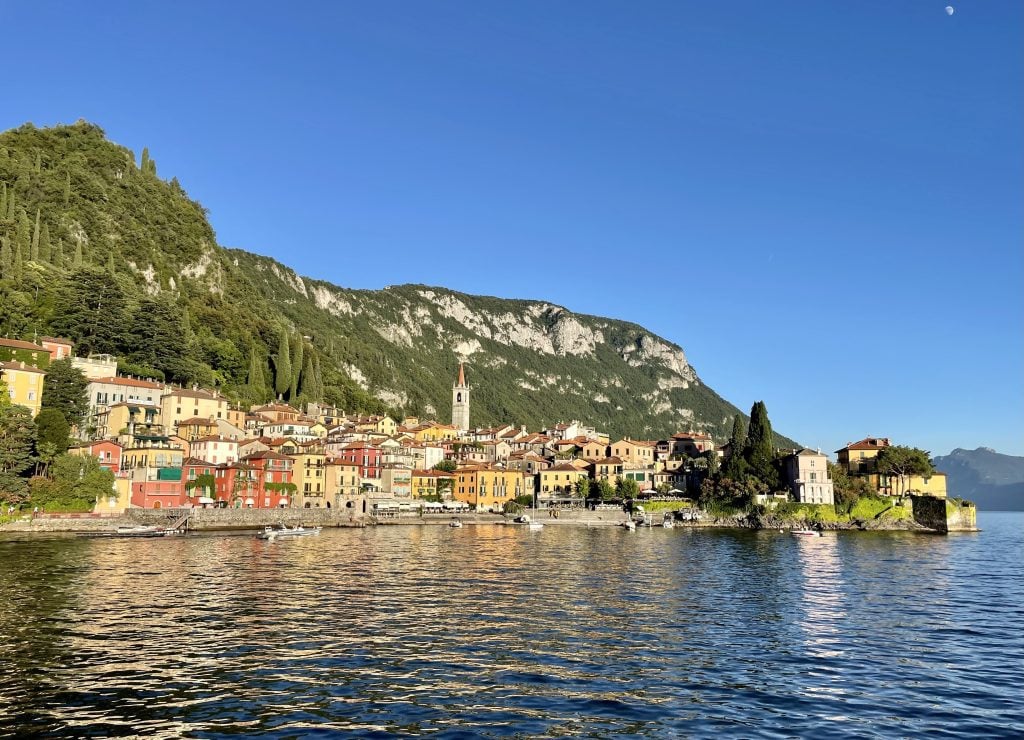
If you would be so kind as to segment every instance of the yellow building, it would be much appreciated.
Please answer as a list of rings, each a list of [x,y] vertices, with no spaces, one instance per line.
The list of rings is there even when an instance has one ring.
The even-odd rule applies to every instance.
[[[533,491],[527,489],[524,476],[521,472],[480,466],[461,468],[454,473],[455,478],[453,496],[457,500],[467,503],[478,511],[490,511],[499,512],[503,510],[505,504],[517,497]]]
[[[543,496],[547,494],[574,494],[577,480],[588,477],[587,471],[578,468],[568,463],[563,463],[539,472],[540,483],[539,495]]]
[[[628,439],[624,439],[611,444],[611,457],[618,457],[626,463],[636,466],[648,466],[654,463],[656,443],[648,441],[636,441]]]
[[[25,406],[34,418],[40,412],[45,372],[23,362],[0,362],[0,380],[2,380],[12,404]]]
[[[845,447],[836,451],[838,465],[844,468],[850,475],[864,475],[876,472],[875,459],[882,450],[890,446],[890,440],[886,438],[873,438],[869,437],[854,443],[850,443]]]
[[[121,402],[105,408],[96,414],[96,437],[106,439],[115,439],[124,446],[134,444],[136,436],[144,437],[161,436],[165,434],[160,418],[161,407]]]
[[[877,470],[877,458],[881,451],[891,446],[889,438],[868,438],[850,444],[836,452],[838,464],[851,475],[864,477],[872,487],[882,495],[895,496],[910,494],[928,495],[943,498],[947,497],[946,474],[939,472],[926,476],[911,475],[901,481],[898,476],[888,476],[879,474]]]
[[[305,449],[298,454],[293,455],[292,482],[297,486],[296,499],[296,505],[301,508],[326,508],[327,494],[327,474],[326,455],[314,449]]]
[[[614,485],[622,474],[625,466],[622,459],[613,456],[598,461],[594,463],[594,479],[598,481],[605,480]]]
[[[458,431],[454,426],[441,424],[434,422],[429,422],[406,431],[413,436],[417,442],[428,442],[451,441],[458,439],[459,435]]]
[[[335,502],[341,499],[354,497],[359,495],[361,491],[361,485],[360,468],[358,464],[342,461],[338,459],[332,459],[325,464],[325,490],[327,494],[328,501]]]
[[[418,498],[451,497],[455,478],[455,474],[436,470],[414,470],[411,477],[411,497]]]
[[[228,401],[223,397],[202,389],[178,389],[166,395],[161,399],[162,419],[168,433],[173,433],[181,422],[196,418],[206,420],[215,425],[215,419],[227,419]],[[216,428],[209,433],[216,433]]]

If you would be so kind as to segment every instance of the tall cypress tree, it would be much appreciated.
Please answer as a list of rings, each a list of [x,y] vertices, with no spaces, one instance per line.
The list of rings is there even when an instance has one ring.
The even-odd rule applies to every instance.
[[[746,473],[747,466],[744,457],[747,434],[746,424],[742,414],[737,413],[734,417],[732,432],[729,439],[730,449],[730,456],[723,467],[721,472],[723,477],[735,480],[741,480]]]
[[[73,262],[72,264],[74,268],[78,268],[82,266],[83,262],[83,255],[82,244],[80,240],[76,240],[76,245],[73,258]]]
[[[20,252],[23,256],[28,256],[30,250],[31,240],[31,224],[27,214],[24,208],[19,208],[17,218],[15,237],[15,250]]]
[[[64,255],[63,242],[62,238],[59,238],[53,253],[53,264],[60,268],[64,268]]]
[[[0,276],[7,277],[11,276],[13,265],[13,252],[9,238],[3,235],[0,239]]]
[[[48,225],[44,222],[41,229],[38,247],[38,256],[40,261],[48,263],[52,261],[52,253]]]
[[[69,204],[71,195],[71,179],[70,172],[66,171],[65,176],[66,174],[64,187],[63,198],[64,205],[66,208]]]
[[[41,210],[37,208],[33,232],[32,233],[30,251],[30,260],[34,262],[39,262],[40,223]]]
[[[289,393],[289,399],[294,400],[298,395],[298,390],[302,372],[304,368],[303,362],[304,358],[303,339],[301,334],[295,343],[294,353],[292,359],[292,367],[293,371]]]
[[[289,389],[291,384],[292,376],[288,335],[287,331],[282,328],[279,343],[278,353],[275,358],[275,383],[274,387],[279,399],[280,400]]]
[[[7,207],[5,216],[9,220],[14,220],[16,213],[16,193],[13,187],[12,187],[8,195],[7,202]]]
[[[247,377],[247,385],[253,390],[257,391],[265,388],[265,379],[263,371],[263,364],[260,359],[255,344],[250,347],[250,356],[249,369]]]
[[[113,251],[109,250],[107,254],[107,264],[106,268],[108,273],[112,276],[116,274],[116,267],[114,255]]]
[[[6,182],[0,182],[0,218],[5,218],[7,211],[7,187]]]
[[[778,474],[774,464],[773,432],[764,401],[758,401],[753,405],[750,415],[751,419],[743,456],[750,469],[751,474],[755,476],[774,490],[778,487]]]

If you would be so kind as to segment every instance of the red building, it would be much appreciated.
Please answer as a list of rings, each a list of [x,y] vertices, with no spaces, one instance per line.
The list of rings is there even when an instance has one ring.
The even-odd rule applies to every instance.
[[[241,508],[281,508],[289,506],[294,488],[292,481],[293,458],[269,450],[258,452],[248,456],[236,463],[216,467],[216,499],[227,502],[229,506]]]
[[[187,505],[181,468],[164,467],[166,468],[138,468],[132,471],[131,490],[131,506],[145,508],[177,508]]]
[[[379,479],[381,475],[381,448],[365,441],[351,443],[341,448],[338,453],[337,458],[345,462],[359,466],[360,477],[364,479]]]
[[[96,457],[99,461],[101,467],[110,470],[116,475],[120,472],[122,464],[122,446],[115,441],[103,440],[83,444],[69,449],[70,454],[82,456],[89,455]]]

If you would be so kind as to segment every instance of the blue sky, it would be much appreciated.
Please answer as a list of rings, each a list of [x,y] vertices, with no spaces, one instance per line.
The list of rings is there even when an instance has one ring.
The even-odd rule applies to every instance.
[[[942,454],[960,445],[1024,454],[1024,235],[1023,4],[1017,0],[964,0],[951,18],[932,0],[824,2],[466,2],[120,3],[0,2],[7,60],[0,127],[91,120],[136,152],[148,145],[164,178],[174,175],[207,208],[221,243],[275,256],[302,273],[358,288],[417,281],[474,293],[550,300],[577,311],[633,320],[682,345],[705,382],[743,409],[763,398],[775,427],[807,444],[831,450],[867,435],[886,436]]]

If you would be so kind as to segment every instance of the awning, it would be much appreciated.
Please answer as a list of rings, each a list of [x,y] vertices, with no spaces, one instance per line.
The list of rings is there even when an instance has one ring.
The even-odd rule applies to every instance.
[[[198,499],[198,503],[203,504],[210,504],[215,503],[215,499],[208,497],[201,497]]]

